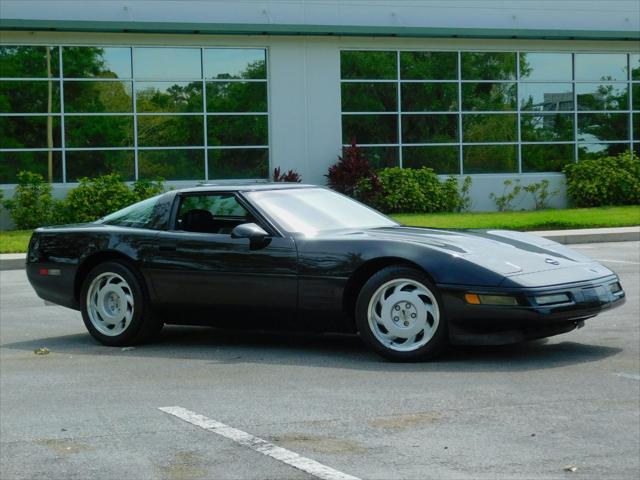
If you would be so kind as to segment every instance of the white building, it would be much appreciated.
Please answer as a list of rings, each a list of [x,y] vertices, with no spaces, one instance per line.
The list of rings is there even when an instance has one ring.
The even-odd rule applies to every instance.
[[[162,176],[172,185],[191,185],[205,180],[266,179],[275,167],[298,170],[305,182],[324,184],[328,166],[335,162],[343,146],[355,138],[376,166],[429,167],[444,175],[472,175],[474,209],[492,210],[489,192],[501,192],[504,179],[521,178],[524,184],[546,178],[563,192],[561,166],[591,156],[640,149],[640,3],[636,0],[398,0],[243,0],[197,1],[193,0],[53,1],[3,0],[0,5],[0,182],[7,198],[19,170],[30,169],[51,177],[56,193],[63,194],[80,177],[116,171],[128,179]],[[564,192],[553,200],[557,207],[565,204]]]

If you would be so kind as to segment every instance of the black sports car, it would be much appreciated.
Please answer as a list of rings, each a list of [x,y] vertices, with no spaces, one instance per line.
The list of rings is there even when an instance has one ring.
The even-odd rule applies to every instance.
[[[529,234],[497,230],[446,230],[406,227],[353,200],[325,188],[295,184],[254,184],[239,186],[205,186],[169,192],[125,208],[93,223],[36,229],[30,241],[26,274],[40,298],[81,311],[86,327],[95,338],[106,345],[121,346],[151,339],[167,323],[325,331],[358,332],[369,346],[387,358],[404,361],[427,358],[439,353],[446,344],[502,344],[550,336],[576,329],[586,319],[624,302],[625,294],[616,275],[606,267],[559,244]]]

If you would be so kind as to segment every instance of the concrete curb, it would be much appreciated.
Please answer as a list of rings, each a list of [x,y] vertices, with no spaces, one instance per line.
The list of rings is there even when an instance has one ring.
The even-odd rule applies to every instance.
[[[596,243],[609,242],[636,241],[640,241],[640,226],[633,227],[612,228],[590,229],[566,230],[548,231],[534,231],[529,233],[537,235],[562,244]],[[0,271],[5,270],[25,269],[26,254],[0,254]]]
[[[632,227],[610,228],[585,229],[546,231],[533,231],[529,233],[541,236],[550,240],[563,244],[596,243],[611,242],[634,241],[640,241],[640,226]]]
[[[17,254],[0,254],[0,271],[9,270],[24,269],[26,260],[26,254],[19,253]]]

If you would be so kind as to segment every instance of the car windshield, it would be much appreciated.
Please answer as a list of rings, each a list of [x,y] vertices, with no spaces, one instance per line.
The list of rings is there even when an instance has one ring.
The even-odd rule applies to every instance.
[[[325,231],[348,228],[356,229],[373,228],[399,225],[378,212],[347,197],[327,189],[317,188],[301,188],[300,189],[272,190],[250,192],[246,195],[260,208],[264,210],[281,224],[288,231],[301,233],[307,236],[312,236]]]

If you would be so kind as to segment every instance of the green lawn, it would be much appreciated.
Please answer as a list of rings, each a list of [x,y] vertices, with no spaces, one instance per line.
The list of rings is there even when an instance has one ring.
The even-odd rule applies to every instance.
[[[397,214],[392,216],[399,222],[406,225],[440,228],[488,228],[522,230],[538,230],[615,227],[640,225],[640,206],[627,206],[623,207],[612,207],[577,209],[530,211],[518,212],[462,213],[414,214]],[[17,253],[26,251],[31,231],[6,231],[0,232],[0,253]]]
[[[403,225],[420,226],[439,228],[487,228],[521,230],[546,230],[629,226],[640,225],[640,206],[625,206],[621,207],[611,207],[553,210],[505,212],[449,213],[427,214],[397,214],[391,216]]]
[[[32,231],[30,230],[16,230],[14,231],[0,231],[0,253],[17,253],[26,252]]]

